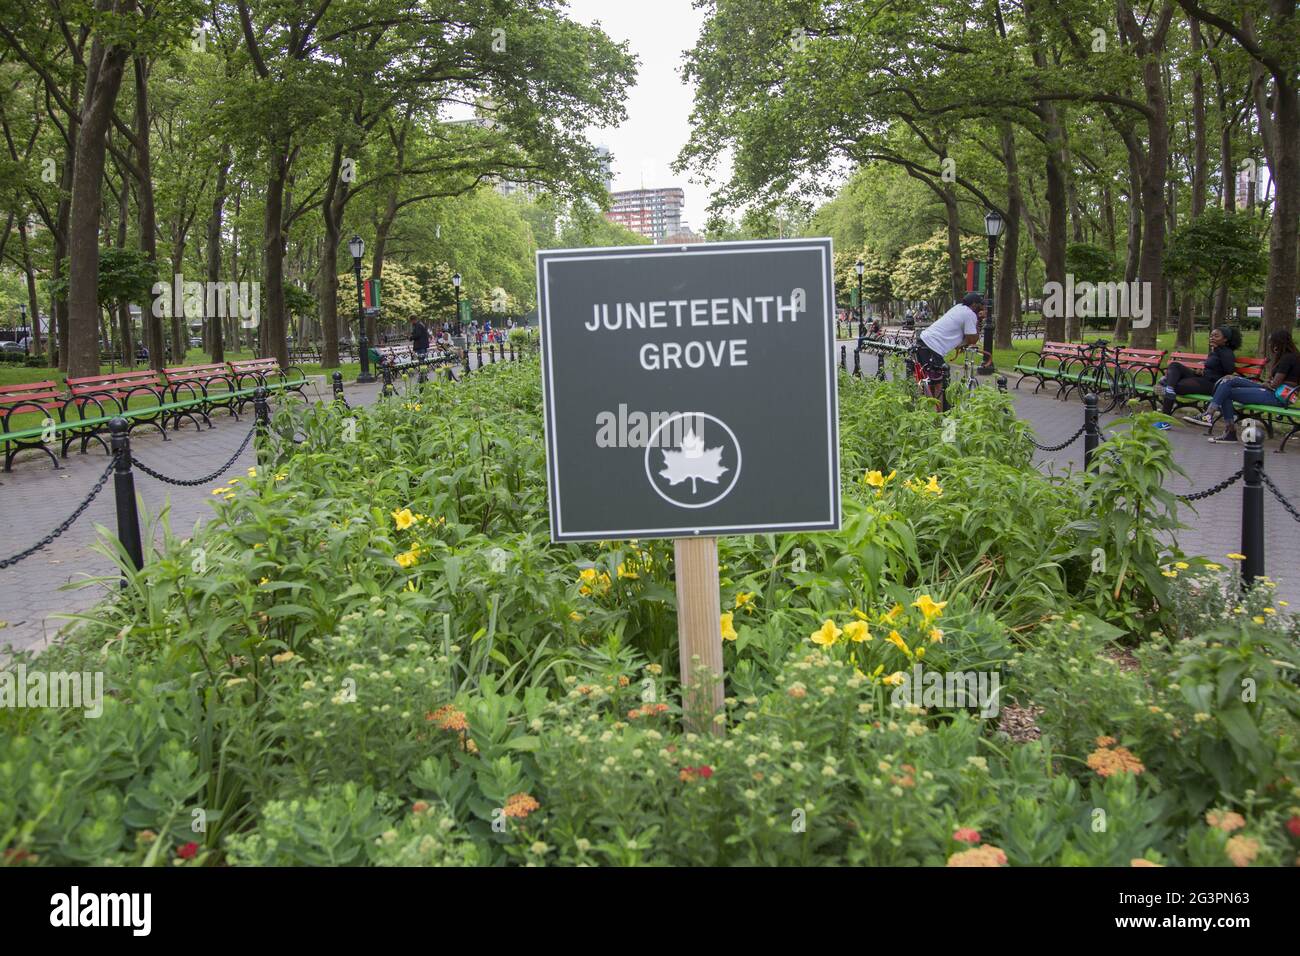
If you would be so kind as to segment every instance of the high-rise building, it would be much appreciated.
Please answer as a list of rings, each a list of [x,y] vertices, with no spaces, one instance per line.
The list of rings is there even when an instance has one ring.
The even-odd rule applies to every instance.
[[[660,243],[667,236],[681,231],[684,202],[684,190],[677,187],[655,189],[643,189],[615,192],[611,194],[612,202],[611,209],[604,215],[609,220]]]
[[[604,145],[597,145],[596,151],[601,170],[601,178],[604,185],[607,190],[612,191],[613,180],[612,165],[612,154],[608,147]]]

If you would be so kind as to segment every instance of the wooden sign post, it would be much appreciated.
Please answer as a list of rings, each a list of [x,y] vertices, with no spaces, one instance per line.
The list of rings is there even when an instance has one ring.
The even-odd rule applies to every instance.
[[[689,731],[723,734],[723,724],[714,722],[714,716],[722,711],[725,693],[721,633],[720,591],[717,540],[711,536],[674,539],[680,670],[684,724]]]
[[[684,724],[695,732],[722,733],[724,695],[717,537],[838,530],[841,524],[836,389],[833,253],[826,237],[746,242],[538,251],[538,296],[551,535],[553,542],[673,538]]]

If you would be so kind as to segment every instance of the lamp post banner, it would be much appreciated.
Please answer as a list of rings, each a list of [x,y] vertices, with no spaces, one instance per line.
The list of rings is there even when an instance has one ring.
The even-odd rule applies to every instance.
[[[548,487],[552,537],[555,541],[838,530],[840,522],[835,315],[831,239],[809,239],[540,251],[537,255]]]

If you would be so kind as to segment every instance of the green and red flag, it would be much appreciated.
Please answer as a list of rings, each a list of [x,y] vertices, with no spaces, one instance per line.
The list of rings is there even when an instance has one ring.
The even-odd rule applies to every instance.
[[[366,279],[364,285],[364,303],[366,308],[372,308],[377,309],[381,307],[380,301],[382,280],[377,278]]]
[[[988,276],[986,263],[978,260],[966,260],[966,292],[984,292]]]

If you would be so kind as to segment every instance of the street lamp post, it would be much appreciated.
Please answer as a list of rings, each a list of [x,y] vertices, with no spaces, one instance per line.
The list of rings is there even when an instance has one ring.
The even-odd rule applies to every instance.
[[[25,303],[19,303],[21,322],[21,327],[27,328],[27,307]],[[25,353],[30,354],[32,345],[32,334],[29,328],[24,339],[24,349]]]
[[[985,229],[988,240],[988,253],[985,295],[985,308],[984,351],[983,364],[976,370],[978,374],[987,375],[995,372],[993,357],[995,315],[993,286],[994,264],[997,240],[1003,229],[1003,220],[1001,214],[991,209],[985,216]]]
[[[460,273],[455,273],[452,277],[452,282],[454,287],[455,301],[455,319],[457,327],[461,334],[467,334],[468,330],[462,326],[460,303],[460,290],[462,281],[462,277]],[[468,339],[466,343],[468,347]]]
[[[858,293],[858,337],[860,341],[865,337],[863,290],[862,288],[865,265],[862,259],[858,259],[854,267],[857,275]]]
[[[370,372],[368,345],[366,334],[361,272],[361,263],[365,247],[364,241],[359,235],[354,235],[347,245],[353,258],[358,306],[360,365],[360,373],[356,380],[358,384],[373,383],[376,379]]]

